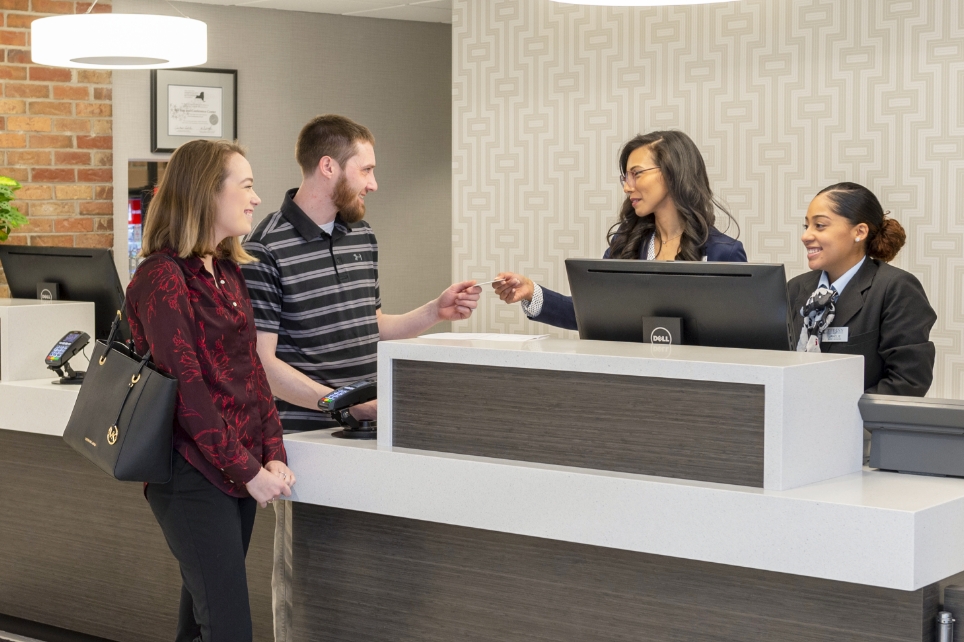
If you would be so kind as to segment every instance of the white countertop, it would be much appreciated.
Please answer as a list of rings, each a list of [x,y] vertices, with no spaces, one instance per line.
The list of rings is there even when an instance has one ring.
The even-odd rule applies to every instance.
[[[478,354],[477,363],[541,369],[563,369],[576,363],[587,369],[576,368],[582,372],[601,372],[675,378],[689,378],[697,380],[714,380],[722,372],[712,366],[728,366],[739,362],[750,374],[766,368],[782,368],[853,359],[853,355],[706,347],[682,345],[670,346],[652,344],[546,338],[515,342],[459,339],[417,338],[397,341],[383,341],[379,343],[380,355],[383,348],[390,346],[393,358],[408,358],[446,362],[454,355],[464,356],[464,348],[483,350],[488,354]],[[740,383],[760,383],[760,379],[747,375]],[[709,370],[692,368],[695,364],[710,366]],[[627,372],[627,361],[633,362],[632,370]],[[542,355],[537,361],[534,354]]]
[[[61,385],[51,383],[58,378],[52,371],[49,378],[23,381],[0,382],[0,429],[49,435],[62,436],[79,392],[80,385]]]
[[[41,301],[34,299],[0,299],[0,381],[6,382],[30,380],[46,377],[48,371],[44,359],[57,342],[68,332],[77,330],[85,332],[91,337],[95,336],[94,325],[95,306],[90,302],[58,301]],[[77,368],[76,362],[70,365]]]
[[[285,436],[290,465],[299,478],[293,499],[303,502],[441,523],[905,590],[914,590],[964,570],[964,480],[888,473],[869,470],[786,491],[771,491],[735,486],[404,449],[379,450],[374,443],[336,439],[328,430]]]

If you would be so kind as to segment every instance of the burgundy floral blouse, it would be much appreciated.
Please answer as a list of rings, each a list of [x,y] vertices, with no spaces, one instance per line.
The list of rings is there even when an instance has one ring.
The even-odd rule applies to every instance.
[[[201,258],[180,259],[170,250],[149,255],[138,268],[128,287],[126,308],[135,349],[142,355],[149,347],[156,366],[179,379],[175,413],[174,446],[181,455],[219,489],[234,497],[249,497],[245,484],[255,477],[264,463],[274,460],[286,461],[281,425],[266,376],[256,351],[256,331],[248,291],[238,265],[229,260],[214,260],[214,278],[204,267]]]

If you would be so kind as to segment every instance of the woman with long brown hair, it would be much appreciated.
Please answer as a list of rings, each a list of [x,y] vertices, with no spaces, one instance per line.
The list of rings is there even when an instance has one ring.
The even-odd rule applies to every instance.
[[[167,484],[148,484],[144,492],[170,548],[180,566],[182,585],[176,642],[251,642],[252,632],[245,567],[245,557],[258,507],[290,493],[296,477],[287,466],[280,421],[256,349],[256,331],[248,292],[238,264],[253,260],[242,248],[237,237],[250,233],[254,208],[261,202],[254,191],[252,171],[241,147],[231,142],[198,140],[186,143],[174,152],[149,209],[143,243],[144,259],[128,287],[126,308],[136,351],[143,354],[149,350],[157,367],[179,379],[175,412],[173,477]]]
[[[716,229],[716,208],[730,217],[726,209],[713,195],[702,156],[695,144],[685,133],[678,131],[657,131],[644,135],[638,135],[624,145],[619,156],[620,183],[626,197],[616,222],[608,233],[609,246],[603,258],[625,259],[746,262],[746,255],[741,243]],[[572,330],[577,329],[572,299],[535,283],[521,274],[502,272],[497,277],[503,281],[494,283],[495,291],[505,303],[522,302],[524,311],[530,319]]]

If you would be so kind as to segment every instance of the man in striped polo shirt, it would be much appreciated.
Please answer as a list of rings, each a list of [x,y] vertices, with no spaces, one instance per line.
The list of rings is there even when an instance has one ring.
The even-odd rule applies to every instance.
[[[318,400],[333,389],[377,374],[377,340],[415,337],[439,321],[469,318],[482,292],[472,280],[452,285],[434,300],[402,316],[381,314],[378,275],[378,250],[374,233],[364,220],[366,194],[376,190],[374,138],[368,129],[342,116],[326,115],[311,120],[299,134],[295,154],[304,178],[299,188],[288,191],[280,210],[266,217],[249,235],[243,248],[260,262],[242,266],[254,309],[257,332],[257,349],[275,398],[285,432],[321,429],[336,425],[317,409]],[[292,519],[288,502],[277,502],[276,506],[275,552],[272,579],[275,641],[289,641]],[[357,419],[376,419],[377,400],[351,409]]]
[[[260,261],[242,267],[254,309],[258,334],[258,351],[275,397],[285,432],[329,428],[336,424],[317,409],[318,400],[333,389],[376,375],[378,339],[413,338],[440,321],[468,319],[482,292],[471,280],[450,286],[438,298],[404,315],[382,315],[378,279],[378,248],[373,231],[364,219],[366,194],[376,190],[374,138],[368,129],[342,116],[324,115],[311,120],[299,134],[295,155],[304,175],[301,187],[288,191],[280,210],[266,217],[251,233],[244,244],[245,250]],[[375,419],[377,400],[351,410],[358,419]]]

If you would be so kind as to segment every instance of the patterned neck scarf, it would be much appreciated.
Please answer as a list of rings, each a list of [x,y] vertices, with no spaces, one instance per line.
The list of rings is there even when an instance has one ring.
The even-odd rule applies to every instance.
[[[797,347],[797,351],[812,352],[820,352],[820,338],[833,321],[835,314],[835,302],[839,294],[833,286],[827,287],[820,285],[808,299],[805,305],[799,310],[804,321]]]

